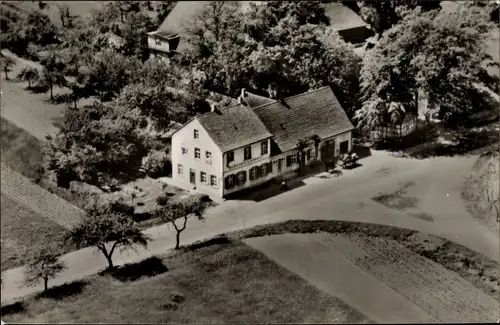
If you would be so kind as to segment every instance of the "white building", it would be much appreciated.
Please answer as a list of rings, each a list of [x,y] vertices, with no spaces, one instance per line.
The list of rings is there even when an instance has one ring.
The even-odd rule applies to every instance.
[[[316,160],[331,160],[352,149],[352,132],[354,128],[329,86],[287,98],[279,101],[251,94],[243,90],[238,104],[222,109],[215,109],[211,112],[194,117],[172,135],[172,172],[174,181],[186,188],[195,188],[210,195],[221,197],[264,183],[280,175],[298,169],[300,160],[303,156],[305,166]],[[307,140],[307,146],[300,151],[298,147],[299,140]]]

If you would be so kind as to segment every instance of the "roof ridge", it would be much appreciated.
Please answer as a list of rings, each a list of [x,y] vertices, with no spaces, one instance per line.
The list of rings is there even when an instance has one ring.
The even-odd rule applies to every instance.
[[[210,112],[203,113],[195,116],[195,118],[196,118],[209,115],[211,114],[215,114],[218,112],[214,111],[208,111]],[[222,110],[226,110],[230,108],[232,108],[236,106],[240,105],[244,108],[246,108],[246,106],[240,103],[236,103],[236,104],[226,107],[219,109]]]
[[[284,98],[284,100],[287,100],[305,95],[306,95],[328,88],[332,89],[331,88],[330,86],[325,86],[318,88],[319,89],[310,90],[306,92],[291,96]],[[274,99],[270,99],[274,101],[272,102],[263,104],[259,106],[254,107],[253,110],[266,106],[272,104],[279,102],[279,100]]]

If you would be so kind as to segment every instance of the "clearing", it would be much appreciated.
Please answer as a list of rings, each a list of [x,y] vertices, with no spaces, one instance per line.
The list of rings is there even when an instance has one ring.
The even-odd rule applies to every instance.
[[[21,204],[2,194],[1,199],[1,270],[3,271],[15,267],[21,266],[25,264],[27,260],[27,256],[33,247],[39,246],[49,239],[54,240],[63,233],[64,228],[52,221],[47,219]],[[60,252],[65,254],[69,249]]]
[[[226,240],[196,249],[192,248],[160,259],[154,258],[121,269],[114,275],[95,275],[86,280],[50,290],[49,296],[32,296],[21,302],[2,308],[2,318],[6,323],[15,322],[94,322],[197,323],[309,323],[314,322],[337,323],[370,323],[365,317],[338,299],[321,292],[305,281],[269,260],[262,254],[237,241]]]
[[[281,235],[247,239],[246,243],[262,252],[276,262],[306,279],[321,289],[340,298],[377,322],[474,322],[492,322],[498,318],[498,301],[483,292],[455,273],[436,263],[409,250],[393,240],[381,237],[372,237],[354,234],[350,236],[339,234],[284,234]]]

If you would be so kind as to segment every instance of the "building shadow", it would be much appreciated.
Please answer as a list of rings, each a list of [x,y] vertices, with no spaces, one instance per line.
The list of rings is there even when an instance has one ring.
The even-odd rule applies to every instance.
[[[287,173],[276,177],[263,184],[228,195],[225,199],[228,200],[232,200],[249,201],[260,202],[270,198],[306,185],[304,180],[327,170],[325,165],[321,162],[317,162],[305,167],[303,171],[296,171]],[[282,188],[282,181],[286,181],[287,187],[286,189]]]
[[[43,298],[48,298],[56,300],[61,300],[73,296],[80,294],[83,290],[89,283],[86,281],[75,281],[73,282],[64,284],[59,286],[51,287],[46,291],[40,293],[36,295],[36,299]]]
[[[116,267],[112,269],[108,268],[98,274],[104,276],[110,276],[122,282],[132,282],[147,277],[153,277],[167,272],[168,268],[164,265],[162,260],[157,257],[152,257],[141,261],[137,263],[131,263]]]

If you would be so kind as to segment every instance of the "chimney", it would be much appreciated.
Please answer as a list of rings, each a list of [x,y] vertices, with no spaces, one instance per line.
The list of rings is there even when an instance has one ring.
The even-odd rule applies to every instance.
[[[211,108],[211,112],[215,112],[219,109],[217,109],[217,105],[216,103],[212,103],[210,104]]]
[[[241,90],[241,96],[240,94],[241,98],[245,98],[246,96],[246,90],[247,89],[243,88]]]

